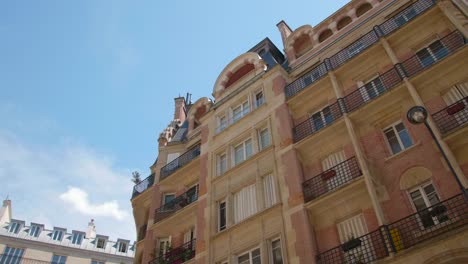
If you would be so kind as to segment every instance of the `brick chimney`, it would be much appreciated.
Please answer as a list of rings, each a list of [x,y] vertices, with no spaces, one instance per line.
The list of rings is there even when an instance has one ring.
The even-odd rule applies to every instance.
[[[182,123],[184,122],[186,118],[185,107],[185,98],[183,97],[178,97],[174,99],[175,101],[175,106],[174,119],[179,119],[181,122]]]
[[[281,20],[277,25],[278,28],[281,34],[283,45],[284,46],[288,37],[292,32],[291,28],[290,28],[284,20]]]

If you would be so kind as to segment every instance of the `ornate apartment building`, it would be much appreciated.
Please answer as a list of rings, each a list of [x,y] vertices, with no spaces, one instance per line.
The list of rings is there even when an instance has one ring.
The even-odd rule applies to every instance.
[[[96,234],[96,227],[93,219],[90,221],[86,231],[73,230],[69,232],[65,227],[53,227],[53,229],[47,229],[44,224],[38,223],[30,223],[28,226],[25,221],[13,218],[11,200],[5,200],[0,210],[0,264],[45,264],[49,263],[54,264],[129,264],[134,263],[135,244],[126,239],[117,239],[117,241],[111,241],[108,236]]]
[[[366,263],[468,263],[468,202],[463,195],[468,185],[468,52],[466,46],[468,34],[467,3],[461,0],[353,0],[316,26],[305,25],[293,30],[283,21],[278,24],[285,55],[267,38],[228,64],[216,80],[212,93],[214,100],[204,97],[192,103],[185,98],[175,98],[175,117],[159,137],[159,154],[147,179],[135,186],[131,200],[138,234],[135,263],[259,264]],[[406,115],[413,106],[422,106],[426,112]]]

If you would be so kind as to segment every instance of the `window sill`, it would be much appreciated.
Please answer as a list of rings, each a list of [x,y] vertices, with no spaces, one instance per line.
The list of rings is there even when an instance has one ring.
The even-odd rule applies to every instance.
[[[421,145],[421,141],[418,141],[417,143],[397,153],[390,156],[385,159],[385,162],[390,162],[397,157],[401,155],[403,155],[411,151]]]

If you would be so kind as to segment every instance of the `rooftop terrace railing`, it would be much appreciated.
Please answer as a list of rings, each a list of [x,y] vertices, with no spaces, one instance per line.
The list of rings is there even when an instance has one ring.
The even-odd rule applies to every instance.
[[[336,247],[321,253],[317,257],[318,263],[323,264],[354,263],[369,263],[389,256],[389,253],[399,253],[421,243],[445,233],[464,226],[468,223],[468,203],[464,199],[463,195],[460,194],[446,200],[387,225],[382,226],[374,231],[357,238],[354,238]]]
[[[195,257],[196,243],[196,239],[194,239],[179,247],[172,249],[158,257],[150,261],[149,264],[181,264]]]
[[[446,134],[447,133],[463,126],[468,123],[468,96],[462,99],[431,115],[439,128],[439,129],[442,134]]]
[[[434,6],[437,2],[434,0],[418,0],[400,12],[381,24],[375,26],[373,30],[370,31],[352,43],[329,58],[322,60],[324,61],[285,87],[285,93],[287,99],[295,95],[327,74],[328,71],[334,70],[361,53],[376,43],[379,39],[392,33]]]
[[[193,160],[200,155],[200,145],[197,145],[186,152],[163,167],[161,168],[160,175],[160,181],[166,178],[170,175],[174,173],[176,171],[189,163]]]
[[[160,207],[161,208],[156,209],[155,214],[154,223],[161,221],[194,202],[197,201],[198,197],[198,185],[196,185],[181,195],[175,198],[169,202]]]
[[[305,202],[308,202],[316,198],[326,194],[334,191],[338,188],[348,183],[362,175],[362,173],[360,169],[357,161],[355,157],[352,158],[340,163],[333,167],[321,173],[306,181],[302,184],[303,188],[304,198]]]
[[[133,189],[132,195],[132,199],[136,197],[148,189],[153,185],[154,181],[154,174],[152,174],[146,178],[139,183],[134,186]]]

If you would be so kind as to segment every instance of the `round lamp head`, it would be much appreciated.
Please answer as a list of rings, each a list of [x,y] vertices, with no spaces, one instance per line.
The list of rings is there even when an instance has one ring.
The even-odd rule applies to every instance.
[[[420,106],[415,106],[408,110],[407,117],[408,121],[412,123],[413,124],[419,124],[424,123],[427,118],[428,112],[427,114],[427,110],[424,107]]]

